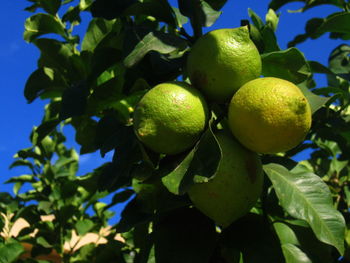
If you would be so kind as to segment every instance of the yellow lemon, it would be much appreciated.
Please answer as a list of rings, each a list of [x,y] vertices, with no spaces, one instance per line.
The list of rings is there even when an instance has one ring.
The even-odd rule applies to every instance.
[[[219,225],[225,227],[229,225],[234,221],[249,212],[254,205],[261,194],[263,183],[263,176],[262,165],[258,155],[242,146],[229,132],[221,131],[215,134],[222,150],[222,158],[215,176],[213,179],[205,183],[198,183],[193,185],[188,192],[189,196],[193,203],[199,210],[212,219]]]
[[[208,99],[218,102],[224,102],[229,101],[234,93],[245,83],[260,76],[261,72],[261,59],[258,51],[255,45],[250,38],[247,26],[230,29],[220,29],[209,32],[198,39],[193,46],[189,54],[187,62],[187,71],[192,84],[206,95]]]
[[[291,82],[282,79],[270,77],[254,79],[243,85],[233,97],[229,106],[228,117],[230,129],[236,138],[246,147],[251,150],[256,152],[269,154],[286,151],[296,146],[303,141],[309,130],[311,125],[311,109],[308,101],[299,88]]]
[[[175,154],[180,153],[188,149],[194,145],[201,135],[206,126],[208,115],[208,110],[207,105],[203,97],[197,89],[193,88],[188,84],[183,82],[168,82],[157,85],[146,93],[139,102],[134,113],[134,130],[138,139],[150,149],[158,153],[171,154]]]

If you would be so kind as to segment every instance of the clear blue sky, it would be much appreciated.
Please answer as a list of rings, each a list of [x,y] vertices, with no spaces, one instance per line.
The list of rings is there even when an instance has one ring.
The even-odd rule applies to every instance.
[[[28,105],[22,93],[26,80],[32,71],[36,70],[36,63],[39,53],[34,45],[26,43],[22,38],[24,21],[31,14],[23,10],[31,3],[24,0],[16,1],[2,1],[3,10],[0,20],[2,27],[2,35],[0,43],[0,77],[1,97],[0,110],[1,114],[0,145],[0,191],[12,191],[12,186],[2,184],[12,176],[28,172],[20,169],[7,170],[13,160],[12,156],[19,150],[30,146],[28,138],[33,126],[39,125],[42,117],[45,102],[37,100]],[[277,32],[277,38],[282,49],[286,49],[286,44],[296,35],[304,32],[305,21],[313,17],[324,17],[338,10],[328,6],[318,7],[303,14],[297,13],[288,13],[288,9],[294,10],[302,7],[301,3],[295,2],[279,10],[281,17]],[[215,28],[239,27],[241,19],[248,19],[247,7],[249,7],[264,19],[269,1],[265,0],[229,0],[223,10],[223,14],[216,23]],[[303,44],[297,46],[305,55],[308,60],[316,60],[326,65],[329,53],[341,42],[332,40],[328,40],[328,36],[324,36],[318,40],[309,40]],[[79,174],[85,174],[109,159],[108,155],[104,160],[97,154],[81,156],[81,165]],[[68,139],[68,146],[76,146],[73,139],[72,129],[66,128]],[[321,77],[317,79],[321,86],[326,84],[325,79]],[[303,159],[306,155],[300,155],[297,159]],[[87,27],[85,22],[82,27]],[[175,0],[169,1],[175,4]]]

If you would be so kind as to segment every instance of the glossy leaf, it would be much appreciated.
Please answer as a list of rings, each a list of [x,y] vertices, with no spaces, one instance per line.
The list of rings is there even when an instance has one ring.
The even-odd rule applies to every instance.
[[[47,14],[40,13],[32,16],[27,19],[25,23],[25,27],[24,38],[27,42],[31,42],[36,39],[40,36],[46,34],[55,33],[65,38],[67,36],[64,25],[55,17],[51,15]]]
[[[205,182],[214,177],[219,165],[222,155],[220,147],[213,133],[209,127],[206,132],[202,136],[200,140],[190,152],[178,163],[174,169],[166,174],[162,179],[163,184],[165,185],[170,192],[179,195],[184,194],[193,183],[198,183]],[[209,151],[211,154],[207,155]]]
[[[298,247],[292,244],[288,243],[284,244],[282,244],[282,250],[285,257],[286,263],[312,263],[311,259]]]
[[[167,54],[177,50],[181,50],[185,49],[187,44],[186,41],[178,37],[158,31],[154,31],[156,32],[151,32],[146,35],[135,47],[133,51],[124,59],[124,63],[126,67],[131,67],[138,63],[148,52],[152,51],[156,51],[162,54]]]
[[[332,262],[332,257],[333,249],[331,246],[321,242],[317,239],[312,231],[308,225],[305,221],[295,220],[291,220],[283,222],[277,220],[272,224],[280,241],[282,246],[283,253],[286,259],[286,262],[308,262],[327,263]]]
[[[303,54],[298,49],[294,48],[290,48],[282,51],[278,51],[267,53],[262,55],[262,74],[266,77],[276,77],[284,79],[290,81],[294,83],[300,83],[304,81],[311,76],[310,68]]]
[[[264,165],[264,170],[271,181],[273,185],[282,207],[293,217],[304,220],[308,223],[314,232],[318,239],[337,248],[340,254],[344,254],[344,245],[343,243],[345,231],[345,224],[343,216],[333,207],[332,197],[328,187],[317,175],[310,173],[302,173],[294,174],[282,166],[275,164]]]
[[[182,0],[178,0],[178,5],[181,13],[186,16],[190,18],[194,24],[199,24],[195,26],[203,26],[208,27],[212,25],[218,19],[221,14],[218,10],[224,5],[226,1],[216,1],[215,4],[214,1],[206,1]]]
[[[109,21],[104,19],[98,18],[94,18],[90,22],[82,43],[82,50],[94,50],[112,29],[115,22],[116,21]]]

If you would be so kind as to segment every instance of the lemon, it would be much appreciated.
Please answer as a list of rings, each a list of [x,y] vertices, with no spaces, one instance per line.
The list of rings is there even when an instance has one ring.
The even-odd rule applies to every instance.
[[[249,212],[254,205],[261,194],[263,183],[263,178],[262,165],[258,155],[242,146],[229,132],[223,131],[219,131],[216,135],[222,151],[222,158],[215,176],[213,179],[205,183],[198,183],[193,185],[188,192],[189,196],[193,203],[199,210],[212,219],[219,225],[225,227],[229,225],[237,219]]]
[[[197,89],[193,88],[188,84],[183,82],[167,82],[158,85],[151,89],[142,97],[137,106],[134,113],[134,130],[138,139],[150,149],[158,153],[171,154],[175,154],[183,152],[193,146],[199,138],[206,126],[208,115],[208,110],[207,105],[203,97]]]
[[[209,32],[198,39],[193,46],[189,54],[187,61],[187,71],[192,84],[197,88],[201,90],[208,99],[218,102],[224,102],[229,101],[234,93],[245,83],[260,76],[261,72],[261,59],[258,50],[249,36],[248,26],[243,27],[228,29],[220,29]]]
[[[246,147],[251,150],[256,152],[269,154],[286,151],[296,146],[303,141],[309,130],[311,125],[311,109],[308,101],[299,88],[291,82],[282,79],[270,77],[254,79],[243,85],[233,97],[229,105],[228,118],[230,128],[235,137]]]

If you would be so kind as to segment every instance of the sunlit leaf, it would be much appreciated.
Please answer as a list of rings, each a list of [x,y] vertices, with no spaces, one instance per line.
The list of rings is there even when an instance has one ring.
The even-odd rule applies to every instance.
[[[304,81],[311,76],[310,68],[302,52],[295,48],[290,48],[285,50],[266,53],[262,55],[262,66],[263,64],[262,74],[266,77],[276,77],[284,79],[290,81],[294,83],[300,83]]]
[[[275,164],[264,165],[264,170],[271,181],[273,185],[282,207],[293,217],[304,220],[309,224],[318,239],[337,248],[340,254],[343,254],[344,250],[344,246],[345,224],[343,216],[334,208],[331,194],[328,187],[317,175],[310,173],[292,173],[282,166]]]
[[[176,36],[157,31],[151,32],[144,37],[136,46],[132,52],[125,58],[124,63],[126,67],[131,67],[138,63],[148,52],[152,51],[156,51],[163,54],[167,54],[180,49],[180,50],[185,48],[187,44],[186,41]]]
[[[42,35],[51,33],[55,33],[63,37],[67,37],[66,30],[65,32],[65,27],[62,23],[62,22],[58,20],[58,18],[48,14],[39,13],[34,15],[30,17],[26,20],[25,25],[24,39],[29,42],[31,42],[37,38]]]

